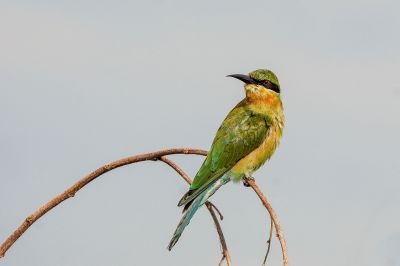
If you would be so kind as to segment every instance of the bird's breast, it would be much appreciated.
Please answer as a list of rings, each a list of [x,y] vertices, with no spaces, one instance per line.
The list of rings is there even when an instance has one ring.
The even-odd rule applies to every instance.
[[[267,136],[260,146],[254,150],[249,154],[240,160],[232,169],[234,176],[241,176],[246,175],[244,176],[250,177],[254,171],[255,171],[259,168],[272,156],[280,142],[280,139],[282,135],[283,122],[276,120],[272,124],[268,131]]]

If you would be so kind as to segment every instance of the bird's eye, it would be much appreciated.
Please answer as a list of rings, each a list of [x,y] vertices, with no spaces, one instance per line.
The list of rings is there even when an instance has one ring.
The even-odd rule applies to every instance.
[[[263,85],[267,87],[268,88],[271,84],[272,83],[268,80],[264,80],[266,81],[263,81]]]

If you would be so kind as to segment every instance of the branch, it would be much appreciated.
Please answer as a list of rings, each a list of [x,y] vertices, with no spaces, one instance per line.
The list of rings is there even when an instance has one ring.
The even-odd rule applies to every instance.
[[[270,251],[272,238],[273,228],[273,221],[274,220],[270,219],[270,225],[269,238],[267,242],[267,249],[266,254],[264,258],[262,266],[265,266],[266,264],[267,259]]]
[[[288,253],[286,244],[283,232],[278,218],[274,210],[271,205],[268,201],[266,197],[263,193],[259,188],[253,179],[248,179],[247,182],[253,189],[258,196],[262,202],[262,203],[268,211],[275,226],[278,240],[279,239],[282,251],[283,259],[283,264],[284,266],[288,266],[289,265],[288,260]]]
[[[174,149],[170,149],[124,158],[105,165],[94,171],[77,182],[72,186],[45,204],[25,219],[23,223],[0,245],[0,258],[4,257],[5,253],[32,224],[49,211],[62,202],[73,196],[82,188],[98,177],[116,168],[126,165],[138,162],[151,160],[154,161],[160,160],[172,167],[179,174],[190,184],[191,180],[181,168],[172,161],[165,157],[166,155],[177,154],[188,154],[207,155],[207,151],[189,148],[178,148]],[[256,184],[254,180],[249,179],[247,182],[257,194],[269,213],[276,229],[277,235],[281,245],[283,257],[283,265],[288,266],[288,256],[286,244],[281,226],[276,214],[271,205],[267,200],[265,196]],[[221,227],[214,211],[215,209],[219,214],[222,221],[222,216],[216,207],[211,202],[207,202],[206,205],[211,214],[217,229],[223,251],[223,255],[220,264],[226,259],[228,266],[232,265]]]
[[[222,221],[222,216],[218,209],[212,203],[208,201],[205,204],[211,215],[215,224],[218,234],[219,234],[221,246],[223,251],[222,250],[223,255],[220,261],[219,266],[221,266],[224,260],[226,260],[228,266],[232,265],[231,264],[231,259],[228,250],[227,245],[222,232],[222,229],[219,222],[214,210],[215,209],[218,213],[220,216],[220,217]]]
[[[98,177],[116,168],[138,162],[153,160],[159,160],[162,156],[174,154],[188,154],[207,155],[206,151],[198,149],[186,148],[178,148],[174,149],[170,149],[128,157],[107,164],[97,169],[77,182],[72,186],[42,206],[24,220],[22,224],[0,245],[0,258],[4,257],[4,256],[7,251],[24,232],[35,222],[42,216],[62,202],[73,196],[82,188]]]

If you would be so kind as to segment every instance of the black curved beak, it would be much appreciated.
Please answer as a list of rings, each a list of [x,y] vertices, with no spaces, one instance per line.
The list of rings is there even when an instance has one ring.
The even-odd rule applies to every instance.
[[[247,75],[239,74],[233,74],[231,75],[226,76],[228,77],[232,77],[240,80],[247,84],[255,84],[256,82],[256,81]]]

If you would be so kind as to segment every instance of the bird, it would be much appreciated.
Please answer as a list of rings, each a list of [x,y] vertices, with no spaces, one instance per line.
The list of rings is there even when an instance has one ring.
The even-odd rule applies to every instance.
[[[243,180],[244,185],[248,185],[248,180],[253,178],[252,174],[271,158],[280,142],[284,126],[284,113],[280,94],[281,90],[277,76],[269,69],[257,69],[247,75],[239,74],[227,75],[244,82],[245,98],[236,105],[228,114],[217,131],[208,154],[194,178],[187,193],[181,199],[178,204],[179,208],[184,205],[182,217],[168,245],[169,252],[174,247],[195,213],[219,188],[230,181],[237,182]]]

